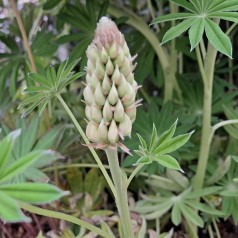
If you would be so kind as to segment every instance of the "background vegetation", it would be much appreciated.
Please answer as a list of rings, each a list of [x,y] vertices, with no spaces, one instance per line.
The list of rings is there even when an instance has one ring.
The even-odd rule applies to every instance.
[[[205,35],[193,37],[195,33],[199,34],[200,26],[177,28],[168,34],[168,30],[185,19],[185,15],[176,15],[177,13],[188,14],[188,10],[181,5],[181,1],[153,0],[108,1],[92,0],[87,1],[69,0],[51,0],[47,1],[19,1],[17,5],[29,41],[35,64],[30,60],[12,7],[8,1],[0,1],[0,122],[2,146],[5,138],[10,138],[11,144],[8,164],[0,163],[0,171],[4,171],[10,164],[28,156],[32,152],[35,159],[13,174],[0,173],[0,194],[4,189],[5,180],[9,179],[14,183],[36,182],[41,184],[48,181],[60,188],[72,193],[47,206],[53,210],[70,214],[88,221],[95,225],[107,226],[116,233],[118,218],[111,192],[87,147],[83,145],[83,140],[77,133],[70,119],[57,99],[49,97],[46,104],[39,108],[41,114],[40,118],[34,104],[27,108],[18,106],[29,97],[24,91],[28,86],[33,88],[40,82],[28,73],[36,72],[46,76],[49,65],[57,69],[62,62],[67,60],[76,73],[78,79],[66,82],[62,88],[62,96],[84,130],[86,125],[82,93],[84,78],[82,73],[86,65],[86,48],[91,43],[98,20],[106,15],[112,18],[124,34],[132,55],[138,54],[135,72],[135,79],[142,87],[138,92],[138,98],[143,98],[143,105],[139,107],[131,138],[126,140],[125,144],[132,152],[133,156],[120,152],[120,161],[126,173],[132,173],[133,167],[140,157],[132,150],[138,150],[139,144],[144,143],[149,146],[154,124],[157,129],[154,133],[159,136],[178,120],[175,136],[195,130],[188,143],[171,155],[176,158],[184,172],[168,169],[153,161],[143,161],[145,165],[129,186],[129,201],[135,229],[139,231],[144,227],[144,237],[237,237],[238,205],[238,142],[237,109],[238,43],[237,38],[238,7],[236,1],[229,0],[230,6],[222,6],[217,11],[215,6],[210,6],[214,13],[202,17],[211,19],[231,39],[232,49],[220,31],[205,24]],[[34,222],[15,225],[0,223],[0,233],[2,237],[68,237],[98,237],[80,226],[50,218],[27,214]],[[66,194],[52,186],[42,189],[54,191],[47,202],[57,199]],[[103,151],[98,151],[101,161],[106,164],[106,157]],[[156,18],[160,16],[166,16],[170,13],[175,14],[170,18]],[[140,134],[144,141],[139,140],[136,133]],[[192,0],[192,3],[195,7],[198,1]],[[28,112],[28,117],[20,118]],[[47,201],[34,201],[41,204]],[[207,161],[198,163],[206,157]],[[199,14],[205,14],[200,8]],[[210,103],[211,107],[203,106]],[[21,129],[21,134],[15,130]]]

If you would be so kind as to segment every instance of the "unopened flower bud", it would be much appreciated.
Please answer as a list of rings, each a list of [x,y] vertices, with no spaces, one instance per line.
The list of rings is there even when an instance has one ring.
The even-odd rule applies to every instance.
[[[106,73],[102,82],[102,90],[104,95],[108,95],[110,91],[111,87],[111,83],[109,78],[107,74]]]
[[[94,122],[99,124],[101,122],[102,118],[102,112],[100,108],[98,108],[94,103],[91,107],[90,116],[91,120]]]
[[[117,122],[121,122],[123,120],[124,116],[124,108],[121,102],[121,100],[118,100],[116,105],[115,107],[114,116],[114,120]]]
[[[112,62],[110,58],[109,58],[106,64],[106,72],[109,76],[113,74],[114,70],[114,67]]]
[[[87,126],[86,133],[90,141],[95,142],[101,147],[111,145],[113,146],[118,145],[123,147],[121,142],[119,144],[119,137],[130,136],[133,122],[134,122],[136,114],[136,107],[140,105],[140,101],[135,102],[138,86],[134,79],[133,71],[136,64],[132,65],[135,57],[131,57],[128,47],[123,36],[118,29],[115,23],[106,17],[102,17],[98,23],[93,42],[88,46],[87,53],[88,60],[86,69],[87,73],[86,77],[87,85],[83,92],[86,104],[85,114],[89,121]]]
[[[121,132],[123,136],[129,136],[131,135],[132,123],[130,119],[127,115],[128,114],[124,114],[124,118],[123,119],[121,123],[120,121],[119,128],[120,134]]]
[[[94,102],[94,96],[92,91],[90,87],[87,85],[85,88],[83,93],[86,104],[91,106]]]
[[[105,122],[110,122],[112,120],[113,116],[113,114],[111,106],[108,101],[107,99],[103,107],[103,118]]]
[[[106,100],[106,99],[102,91],[101,85],[99,84],[98,84],[94,94],[94,99],[95,103],[99,106],[103,106]]]
[[[119,70],[118,66],[117,64],[114,72],[111,78],[112,80],[115,84],[115,85],[119,85],[121,80],[121,74]]]
[[[117,142],[119,138],[117,125],[116,124],[114,120],[112,120],[112,121],[109,128],[108,135],[108,139],[111,144],[115,145]]]
[[[86,134],[90,141],[91,140],[93,142],[99,142],[100,140],[98,134],[98,125],[97,125],[94,123],[93,122],[89,122],[86,129]]]
[[[108,128],[103,119],[102,119],[99,126],[98,130],[99,138],[103,141],[107,141],[108,139]]]

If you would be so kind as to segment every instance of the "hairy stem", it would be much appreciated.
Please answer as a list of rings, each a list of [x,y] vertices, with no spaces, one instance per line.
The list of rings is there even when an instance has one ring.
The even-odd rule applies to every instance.
[[[130,176],[127,181],[127,187],[128,187],[132,180],[141,169],[143,168],[144,164],[140,164],[142,165],[138,165],[135,169]]]
[[[132,224],[130,216],[129,208],[128,204],[127,185],[127,180],[126,176],[122,170],[121,170],[118,159],[118,154],[117,149],[113,149],[107,148],[105,151],[107,156],[110,169],[114,184],[115,185],[116,193],[115,199],[118,210],[120,216],[120,220],[123,234],[123,238],[132,238],[134,237],[132,228]]]
[[[60,212],[57,212],[41,208],[28,204],[22,202],[18,202],[19,206],[23,209],[32,213],[45,216],[63,220],[76,224],[85,228],[101,236],[108,238],[115,238],[115,237],[93,225],[89,223],[70,215],[65,214]]]
[[[85,142],[97,163],[103,174],[111,190],[115,197],[116,191],[115,193],[115,188],[111,179],[105,168],[100,159],[95,151],[91,146],[90,148],[90,142],[79,124],[74,116],[72,112],[67,105],[63,99],[60,94],[58,94],[56,95],[59,100],[66,111],[73,122],[79,133],[82,137],[84,141]]]
[[[18,11],[14,0],[10,0],[10,3],[14,12],[14,14],[17,20],[18,26],[19,24],[19,29],[20,29],[23,40],[24,46],[27,52],[30,62],[32,69],[33,72],[36,73],[37,73],[37,71],[35,63],[33,56],[26,33],[22,20]]]
[[[203,120],[202,133],[200,149],[199,156],[198,164],[195,177],[194,185],[194,189],[197,190],[201,189],[203,186],[205,175],[208,160],[209,156],[210,144],[210,136],[212,132],[211,122],[212,106],[212,92],[214,73],[215,62],[217,53],[217,50],[211,46],[209,43],[208,48],[208,49],[204,63],[204,65],[198,65],[200,66],[200,70],[203,78],[204,86],[203,109]]]

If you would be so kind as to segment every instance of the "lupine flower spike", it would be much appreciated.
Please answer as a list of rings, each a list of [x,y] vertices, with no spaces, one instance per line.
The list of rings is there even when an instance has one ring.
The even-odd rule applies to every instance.
[[[132,125],[136,116],[136,109],[140,104],[141,101],[136,101],[136,94],[139,87],[134,78],[133,70],[135,69],[136,64],[132,64],[136,56],[131,56],[126,42],[123,35],[118,29],[115,23],[107,17],[102,17],[97,25],[94,40],[88,47],[86,52],[88,59],[86,69],[86,85],[83,93],[86,105],[85,112],[88,124],[87,123],[86,133],[89,139],[93,144],[94,147],[103,149],[108,146],[114,147],[119,146],[129,154],[129,150],[119,141],[124,139],[125,136],[131,136]]]

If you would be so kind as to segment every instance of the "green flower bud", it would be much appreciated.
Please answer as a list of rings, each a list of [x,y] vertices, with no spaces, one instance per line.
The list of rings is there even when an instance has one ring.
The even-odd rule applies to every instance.
[[[137,81],[134,80],[134,76],[132,72],[131,72],[127,75],[126,79],[131,85],[135,82]]]
[[[118,51],[116,42],[113,42],[109,50],[109,55],[111,59],[115,59],[118,55]]]
[[[118,100],[116,105],[115,107],[114,116],[114,120],[117,122],[121,122],[123,120],[124,116],[124,108],[121,102],[121,100]]]
[[[110,58],[109,58],[106,65],[106,71],[109,76],[113,74],[114,70],[114,67],[112,62]]]
[[[94,103],[91,107],[90,117],[92,121],[99,124],[101,122],[102,118],[102,112],[100,108],[98,108]]]
[[[95,74],[96,72],[97,77],[99,80],[103,79],[105,72],[105,70],[103,64],[98,60],[96,63]]]
[[[97,85],[97,87],[94,94],[94,99],[95,103],[99,106],[103,106],[106,100],[106,99],[102,91],[102,89],[100,83]]]
[[[125,96],[127,92],[127,82],[123,74],[121,74],[121,80],[120,84],[117,89],[118,91],[119,97],[121,98]]]
[[[104,95],[108,95],[110,91],[111,87],[111,83],[109,78],[107,74],[106,73],[102,82],[102,90]]]
[[[98,131],[99,137],[102,141],[108,141],[108,128],[103,119],[102,119],[99,125]]]
[[[90,80],[90,85],[93,89],[95,91],[97,86],[99,82],[99,81],[95,73],[93,73]]]
[[[101,60],[104,65],[108,60],[109,56],[107,52],[103,46],[100,52]]]
[[[118,66],[117,64],[114,72],[111,78],[112,80],[115,84],[116,85],[118,86],[120,84],[121,78],[121,74],[119,70]]]
[[[98,59],[100,58],[98,49],[97,48],[95,45],[92,45],[92,47],[88,48],[86,52],[88,58],[91,60],[94,65],[95,65]]]
[[[122,135],[125,136],[130,136],[131,134],[132,127],[132,123],[130,119],[127,115],[128,114],[124,114],[124,117],[122,122],[120,122],[119,126],[119,130]]]
[[[93,142],[98,142],[100,141],[98,133],[98,125],[94,124],[96,123],[90,122],[89,122],[86,129],[86,134],[90,141],[91,140]]]
[[[120,67],[122,66],[124,59],[125,56],[123,51],[120,47],[118,50],[118,55],[116,59],[115,58],[114,63]]]
[[[115,145],[117,142],[119,138],[117,125],[116,124],[114,120],[113,119],[109,127],[108,136],[108,141],[111,143],[109,144]]]
[[[106,101],[103,108],[103,118],[105,122],[110,122],[112,120],[113,116],[113,114],[111,106],[108,101],[107,99]]]
[[[91,120],[91,107],[87,105],[86,104],[85,112],[86,118],[89,120]]]
[[[125,77],[130,74],[132,70],[131,66],[132,67],[131,63],[127,57],[126,56],[123,62],[123,64],[120,69],[120,70]]]
[[[131,57],[128,47],[123,36],[118,29],[115,23],[103,16],[98,23],[93,42],[88,46],[87,53],[88,60],[86,69],[87,73],[86,77],[87,85],[84,90],[83,94],[85,99],[86,105],[85,112],[86,116],[89,121],[86,129],[86,133],[90,141],[95,142],[102,148],[109,145],[113,146],[118,145],[123,147],[122,143],[119,143],[119,135],[122,139],[126,136],[130,136],[133,122],[134,122],[136,115],[136,107],[140,105],[140,101],[135,102],[138,86],[134,79],[133,71],[136,65],[132,63],[135,57]]]
[[[92,64],[91,60],[88,60],[86,70],[87,68],[87,73],[89,73],[91,75],[93,72],[95,67],[93,63]]]
[[[129,108],[125,109],[125,111],[127,115],[130,119],[132,122],[133,123],[136,117],[136,107],[131,107],[133,108]]]
[[[93,93],[90,87],[87,85],[85,88],[83,93],[86,104],[91,106],[94,102],[94,98]]]
[[[118,93],[114,83],[113,84],[110,91],[108,96],[108,100],[111,105],[115,105],[118,99]]]

